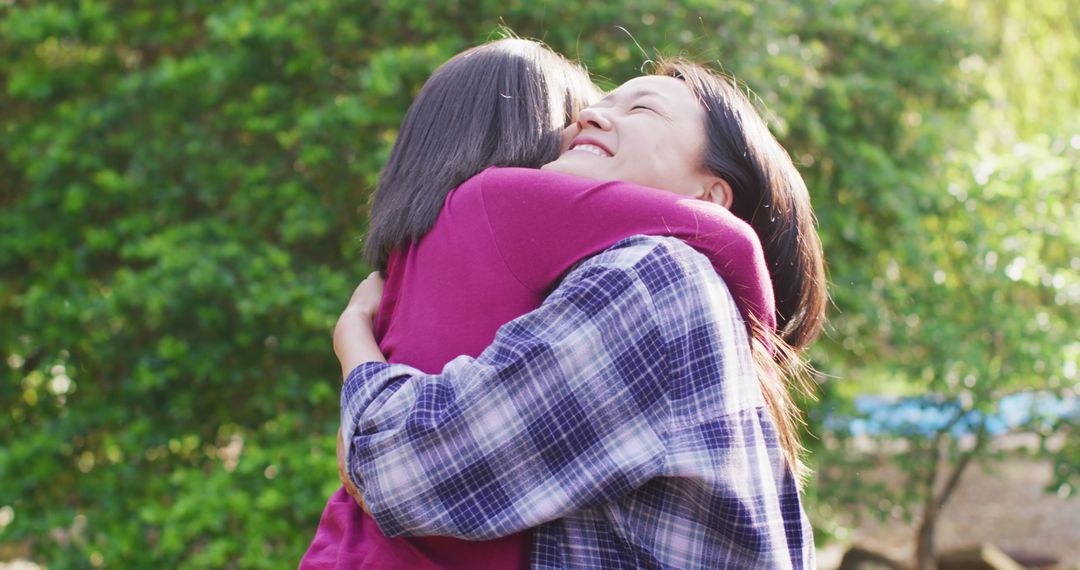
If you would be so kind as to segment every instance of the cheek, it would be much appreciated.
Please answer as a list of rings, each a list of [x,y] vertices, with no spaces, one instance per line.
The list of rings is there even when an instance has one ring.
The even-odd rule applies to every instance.
[[[679,152],[675,150],[675,146],[665,146],[663,142],[658,142],[650,148],[650,153],[646,156],[641,157],[640,161],[642,165],[647,165],[653,172],[654,176],[660,179],[669,179],[681,177],[684,162]]]

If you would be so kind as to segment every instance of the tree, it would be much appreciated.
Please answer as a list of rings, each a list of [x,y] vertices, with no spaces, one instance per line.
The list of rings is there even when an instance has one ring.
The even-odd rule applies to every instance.
[[[139,0],[61,4],[30,0],[0,6],[0,269],[0,555],[18,551],[51,566],[210,567],[274,568],[295,563],[310,539],[323,504],[336,485],[333,457],[338,381],[328,335],[338,310],[366,269],[357,261],[367,199],[408,103],[434,68],[459,50],[491,38],[502,24],[584,61],[607,86],[638,74],[644,58],[681,53],[720,63],[750,88],[804,171],[818,207],[839,311],[820,353],[822,370],[859,375],[857,363],[889,337],[873,332],[891,317],[873,305],[885,298],[869,296],[886,245],[941,203],[947,131],[973,95],[971,79],[957,65],[970,54],[969,33],[952,7],[929,1],[891,5],[865,0],[786,2],[636,1],[623,4],[476,0],[446,3],[352,0],[234,0],[163,5]],[[874,365],[885,369],[910,353],[882,353]]]
[[[1080,123],[1080,90],[1074,70],[1080,62],[1080,22],[1070,21],[1062,4],[1005,2],[992,4],[956,1],[957,8],[984,27],[985,48],[959,61],[961,69],[985,84],[986,96],[972,110],[968,121],[952,124],[951,150],[938,161],[937,196],[928,197],[906,226],[909,232],[896,247],[882,248],[870,297],[871,327],[861,327],[853,320],[840,320],[839,325],[857,325],[838,336],[864,338],[865,346],[851,352],[863,361],[840,367],[842,377],[863,374],[880,379],[899,379],[909,393],[936,395],[943,419],[934,425],[900,426],[877,437],[883,440],[904,440],[903,452],[890,455],[891,463],[905,471],[910,481],[884,502],[917,512],[916,566],[934,569],[934,536],[938,517],[970,464],[995,457],[988,448],[993,418],[1000,415],[1002,397],[1014,392],[1031,392],[1069,397],[1080,386],[1076,372],[1080,349],[1075,332],[1080,326],[1080,305],[1078,205],[1080,201],[1080,140],[1075,134]],[[1031,420],[1012,429],[1048,435],[1068,429],[1069,418],[1050,420],[1034,409]],[[824,456],[863,454],[841,429],[832,434]],[[850,472],[838,464],[822,470],[825,486],[855,488]],[[1059,491],[1067,494],[1080,463],[1059,461]],[[939,120],[933,115],[917,122]]]

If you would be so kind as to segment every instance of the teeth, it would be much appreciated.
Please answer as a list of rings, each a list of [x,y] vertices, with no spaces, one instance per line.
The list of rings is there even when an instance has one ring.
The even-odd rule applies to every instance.
[[[589,144],[582,144],[574,147],[573,150],[578,150],[585,151],[598,156],[603,157],[609,157],[609,154],[599,147],[595,145]]]

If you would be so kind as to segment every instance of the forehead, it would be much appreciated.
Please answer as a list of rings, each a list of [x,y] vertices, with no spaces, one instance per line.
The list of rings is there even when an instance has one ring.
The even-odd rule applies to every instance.
[[[683,81],[669,76],[639,76],[624,83],[610,93],[607,98],[629,98],[650,95],[656,95],[673,103],[696,103],[693,95]]]
[[[669,76],[641,76],[628,81],[612,91],[600,102],[600,106],[616,105],[621,106],[628,105],[639,99],[646,98],[660,101],[658,108],[661,113],[669,119],[679,122],[700,120],[704,114],[704,110],[697,99],[683,81]]]

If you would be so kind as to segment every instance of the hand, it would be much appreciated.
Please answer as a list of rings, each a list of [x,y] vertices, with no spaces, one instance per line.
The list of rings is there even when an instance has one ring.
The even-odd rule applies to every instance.
[[[333,336],[334,349],[341,363],[343,379],[350,371],[361,363],[371,361],[385,361],[374,339],[373,321],[382,297],[384,281],[378,272],[373,272],[356,288],[348,304],[338,319]],[[338,473],[341,482],[348,493],[365,512],[369,512],[358,490],[347,475],[346,463],[347,457],[344,444],[343,435],[339,429],[337,447]]]
[[[378,308],[382,298],[384,286],[384,280],[379,272],[373,272],[368,275],[366,279],[360,283],[354,291],[345,310],[353,310],[368,315],[373,319],[377,313]]]
[[[378,272],[373,272],[354,290],[353,294],[338,320],[333,335],[334,351],[342,365],[343,378],[354,368],[361,363],[371,361],[385,361],[374,340],[373,324],[383,293],[384,281]]]
[[[348,493],[366,513],[371,514],[364,501],[360,493],[348,476],[345,465],[347,460],[342,433],[339,428],[337,440],[337,451],[338,471],[339,479],[342,484]]]

